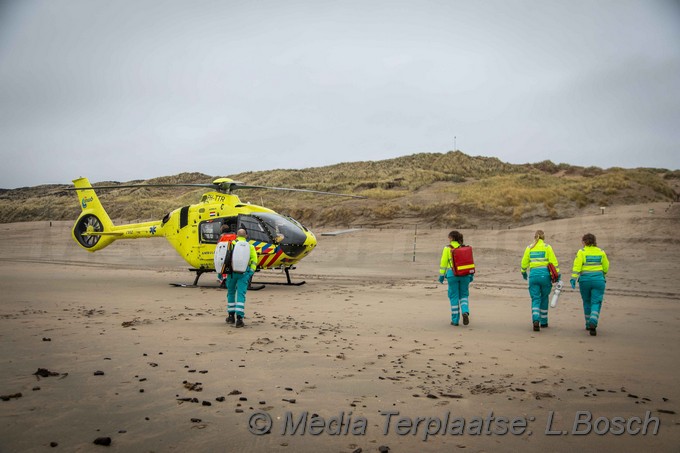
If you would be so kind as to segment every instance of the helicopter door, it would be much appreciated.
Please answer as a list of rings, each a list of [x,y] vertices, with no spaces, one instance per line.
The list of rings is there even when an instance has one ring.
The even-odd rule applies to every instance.
[[[221,236],[221,229],[223,225],[228,225],[231,232],[236,232],[235,225],[237,217],[223,217],[225,218],[212,219],[201,222],[199,226],[199,242],[201,243],[216,244]]]
[[[200,242],[212,244],[217,243],[220,236],[220,230],[222,223],[218,220],[209,220],[200,223],[199,231],[200,233]]]

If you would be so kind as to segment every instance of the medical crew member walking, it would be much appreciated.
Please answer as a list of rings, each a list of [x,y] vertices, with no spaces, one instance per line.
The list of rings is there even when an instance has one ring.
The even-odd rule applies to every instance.
[[[441,257],[439,283],[443,283],[446,277],[448,285],[448,297],[450,302],[451,312],[451,324],[455,326],[459,325],[460,316],[462,312],[464,326],[469,324],[469,308],[468,304],[469,294],[469,285],[473,280],[473,274],[461,276],[455,276],[453,272],[452,252],[451,247],[456,248],[460,247],[463,243],[463,235],[457,231],[451,231],[448,236],[450,244],[444,247]]]
[[[594,336],[597,335],[597,329],[606,283],[606,276],[609,270],[609,262],[606,253],[601,249],[597,247],[595,235],[588,233],[583,236],[582,240],[583,248],[578,251],[574,260],[570,282],[572,289],[575,289],[576,282],[578,281],[580,293],[582,297],[586,329],[590,331],[590,335]]]
[[[559,275],[559,271],[558,262],[551,246],[544,242],[545,236],[543,230],[539,230],[535,232],[534,242],[526,248],[521,263],[521,271],[523,278],[529,282],[529,292],[531,299],[533,330],[539,332],[541,327],[548,327],[548,319],[549,297],[552,286],[551,277],[548,267],[549,262],[554,265]],[[527,269],[529,272],[527,277]]]
[[[235,324],[235,327],[244,327],[243,321],[246,298],[246,293],[251,279],[257,267],[257,254],[253,245],[248,243],[250,250],[250,258],[245,272],[241,273],[233,272],[227,275],[226,283],[227,291],[227,309],[228,315],[226,322],[230,324]],[[234,244],[238,242],[247,242],[247,233],[245,229],[239,229],[237,232],[237,238],[233,242]]]

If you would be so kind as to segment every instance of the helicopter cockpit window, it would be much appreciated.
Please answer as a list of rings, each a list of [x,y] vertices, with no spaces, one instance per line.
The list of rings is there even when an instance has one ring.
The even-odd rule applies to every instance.
[[[248,239],[251,240],[263,242],[270,243],[272,242],[272,238],[262,224],[257,218],[251,216],[245,215],[239,215],[238,220],[238,228],[245,228],[248,233]]]
[[[258,213],[257,217],[261,219],[265,224],[267,228],[275,239],[275,243],[286,244],[295,244],[302,245],[306,241],[307,237],[300,224],[290,219],[277,214],[267,213]]]

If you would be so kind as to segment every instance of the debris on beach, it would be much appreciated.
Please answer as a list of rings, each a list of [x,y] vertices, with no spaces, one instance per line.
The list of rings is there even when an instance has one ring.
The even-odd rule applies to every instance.
[[[4,401],[8,401],[11,399],[17,399],[22,397],[23,396],[22,393],[19,392],[19,393],[10,394],[6,395],[0,395],[0,400]]]
[[[95,439],[93,443],[96,445],[109,446],[111,445],[112,441],[110,437],[99,437]]]
[[[45,368],[38,368],[36,372],[32,374],[34,375],[39,379],[40,377],[61,376],[65,377],[69,374],[67,373],[62,374],[57,372],[51,371]]]
[[[195,391],[199,392],[203,390],[202,385],[202,383],[198,382],[193,383],[187,381],[183,381],[184,387],[189,390],[191,391]]]

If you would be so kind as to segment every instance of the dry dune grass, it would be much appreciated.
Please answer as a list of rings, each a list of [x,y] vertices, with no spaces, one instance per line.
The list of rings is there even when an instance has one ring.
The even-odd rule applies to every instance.
[[[558,207],[571,205],[581,209],[590,205],[605,206],[624,204],[629,200],[644,201],[657,201],[674,198],[674,192],[660,176],[649,170],[613,170],[613,171],[590,177],[580,175],[559,177],[535,171],[523,174],[498,176],[481,180],[473,184],[449,186],[444,191],[457,195],[457,202],[485,210],[512,208],[512,218],[518,220],[522,213],[541,206],[545,208],[552,219],[559,218]]]
[[[599,207],[675,200],[680,186],[680,172],[657,169],[585,168],[543,161],[535,164],[512,165],[494,158],[469,156],[457,151],[445,153],[422,153],[388,160],[346,163],[298,170],[280,169],[231,175],[233,179],[249,184],[279,187],[289,187],[363,195],[366,199],[345,199],[307,194],[260,190],[243,191],[239,193],[241,200],[263,205],[312,225],[396,226],[405,223],[419,223],[439,228],[454,223],[467,228],[504,227],[528,224],[543,220],[564,218],[591,211]],[[205,189],[178,187],[101,190],[98,195],[113,218],[131,221],[157,219],[177,208],[198,202]],[[0,222],[75,219],[80,212],[73,193],[63,190],[66,186],[52,185],[0,191]],[[168,184],[209,183],[214,177],[198,173],[182,173],[133,183]],[[105,182],[94,185],[108,185],[117,183]]]

